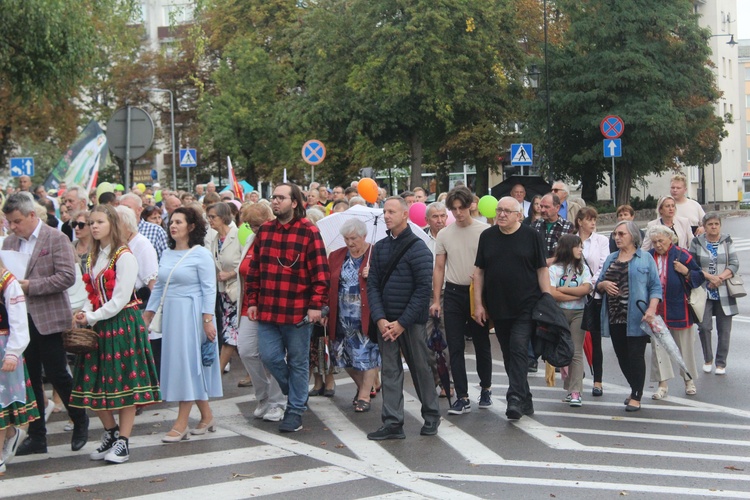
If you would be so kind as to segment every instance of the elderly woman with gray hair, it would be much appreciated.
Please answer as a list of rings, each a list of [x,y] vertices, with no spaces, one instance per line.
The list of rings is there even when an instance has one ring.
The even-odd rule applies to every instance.
[[[626,411],[632,412],[640,410],[646,371],[644,353],[649,337],[640,327],[641,320],[649,322],[653,321],[663,292],[655,262],[648,253],[640,248],[641,240],[640,229],[631,221],[622,221],[616,225],[613,232],[617,250],[608,256],[602,267],[596,289],[603,297],[601,316],[601,328],[603,337],[611,336],[612,344],[620,367],[631,389],[631,394],[625,401]],[[648,305],[645,314],[639,311],[638,302],[644,302]]]
[[[703,218],[704,233],[694,238],[690,245],[690,251],[706,280],[707,299],[704,315],[699,324],[699,332],[704,358],[703,372],[710,373],[715,361],[715,375],[722,375],[726,374],[726,359],[728,354],[733,315],[739,314],[736,299],[729,295],[725,282],[739,272],[739,260],[730,235],[721,232],[721,219],[717,213],[708,213]],[[718,339],[716,356],[714,360],[712,345],[712,316],[716,316],[716,327]]]
[[[691,377],[697,377],[697,372],[693,347],[694,343],[694,335],[693,324],[687,299],[690,290],[701,285],[704,279],[700,268],[687,250],[676,246],[677,238],[671,228],[663,225],[654,225],[648,229],[648,235],[653,247],[649,252],[655,261],[664,299],[660,302],[657,312],[661,315],[677,345],[687,368],[687,374],[681,368],[680,372],[685,384],[685,393],[690,396],[695,395],[697,391],[695,384]],[[656,343],[652,343],[652,358],[651,381],[660,382],[657,390],[651,397],[656,400],[667,398],[668,380],[674,377],[672,362],[667,352]]]
[[[332,252],[329,256],[329,264],[331,271],[331,290],[329,294],[329,337],[333,344],[332,352],[337,366],[345,369],[357,385],[357,393],[353,400],[354,412],[365,412],[370,410],[371,387],[374,387],[380,362],[380,354],[377,341],[373,342],[368,335],[368,330],[370,314],[366,290],[366,280],[369,269],[369,260],[371,245],[365,240],[368,233],[365,223],[356,219],[350,219],[342,225],[340,232],[344,239],[346,246]]]

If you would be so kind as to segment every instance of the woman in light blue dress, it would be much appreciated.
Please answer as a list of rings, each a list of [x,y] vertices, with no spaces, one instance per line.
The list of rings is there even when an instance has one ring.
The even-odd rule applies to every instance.
[[[158,279],[143,317],[150,323],[166,289],[162,312],[162,336],[161,387],[163,401],[180,401],[178,416],[173,428],[162,438],[162,442],[177,442],[189,438],[189,434],[200,435],[216,430],[208,399],[223,396],[214,316],[216,295],[216,281],[213,258],[208,250],[203,246],[206,233],[206,224],[202,216],[193,208],[181,207],[174,211],[170,219],[168,237],[169,249],[164,252],[160,261]],[[201,412],[201,420],[197,427],[191,430],[188,426],[189,414],[194,401]],[[213,361],[209,367],[202,353],[202,345],[207,339],[213,344],[208,351],[213,355]]]

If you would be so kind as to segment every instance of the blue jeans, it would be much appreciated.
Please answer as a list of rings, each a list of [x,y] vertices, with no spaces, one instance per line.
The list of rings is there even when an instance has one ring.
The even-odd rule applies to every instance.
[[[308,395],[310,344],[312,329],[312,324],[307,324],[299,328],[294,325],[283,325],[259,321],[258,328],[259,348],[261,360],[268,370],[278,383],[284,395],[288,396],[287,412],[294,414],[302,415],[306,409],[306,403]]]

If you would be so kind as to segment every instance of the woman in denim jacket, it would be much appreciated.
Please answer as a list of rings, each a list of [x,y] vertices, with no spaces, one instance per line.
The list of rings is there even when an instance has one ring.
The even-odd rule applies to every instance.
[[[613,231],[618,250],[608,256],[602,268],[596,288],[603,296],[601,315],[602,336],[610,337],[621,369],[631,388],[631,395],[625,401],[627,411],[631,412],[640,410],[641,402],[645,380],[646,366],[644,357],[645,349],[649,336],[639,327],[642,320],[653,322],[659,302],[662,298],[662,289],[654,259],[646,252],[640,249],[641,241],[640,231],[636,224],[630,221],[621,221]],[[637,305],[640,300],[649,305],[643,315]]]

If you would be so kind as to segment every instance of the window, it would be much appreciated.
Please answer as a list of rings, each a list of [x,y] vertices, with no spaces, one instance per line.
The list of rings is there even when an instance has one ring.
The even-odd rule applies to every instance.
[[[750,80],[750,66],[745,66],[745,80]]]
[[[750,162],[750,148],[748,148],[747,151],[747,161]]]
[[[732,68],[732,61],[730,58],[728,61],[728,78],[731,79],[732,79],[732,73],[733,75]]]
[[[724,57],[722,57],[722,73],[723,77],[726,77],[727,73],[726,68],[726,58]]]
[[[164,7],[164,26],[170,26],[178,24],[187,23],[193,21],[193,11],[194,7],[188,3],[183,3],[181,4],[171,4]]]
[[[746,98],[746,108],[750,108],[750,94],[749,94],[745,96]]]

